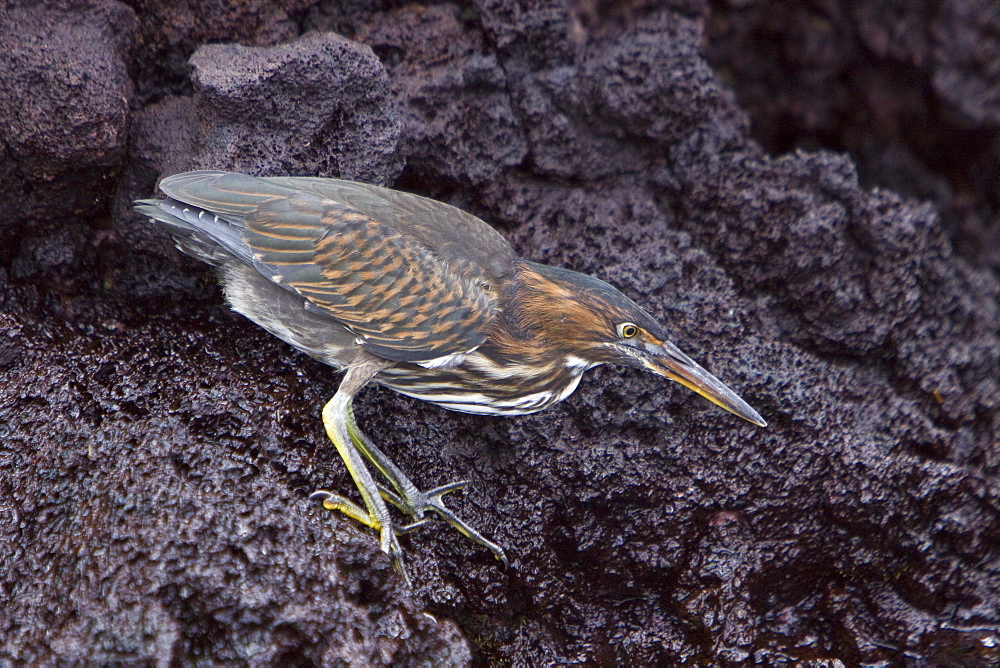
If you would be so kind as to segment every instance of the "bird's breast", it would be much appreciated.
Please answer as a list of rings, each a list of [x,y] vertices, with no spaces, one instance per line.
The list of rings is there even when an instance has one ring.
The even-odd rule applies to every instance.
[[[461,364],[451,368],[428,368],[414,364],[400,364],[380,372],[376,379],[381,384],[405,395],[433,403],[447,409],[467,413],[497,415],[519,415],[537,412],[566,398],[576,390],[584,371],[596,365],[575,357],[560,358],[544,364],[534,362],[530,364],[502,363],[480,350],[466,355]]]

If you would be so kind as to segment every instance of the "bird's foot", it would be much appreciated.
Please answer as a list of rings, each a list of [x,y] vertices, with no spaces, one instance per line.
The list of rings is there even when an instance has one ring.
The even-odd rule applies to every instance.
[[[387,521],[381,521],[356,503],[341,495],[324,490],[318,490],[310,495],[310,499],[319,499],[326,510],[338,511],[361,524],[370,528],[379,533],[381,550],[390,556],[393,565],[409,586],[410,582],[402,552],[397,536],[402,535],[426,523],[428,519],[421,518],[410,524],[399,526]]]
[[[357,452],[359,452],[385,476],[391,486],[375,483],[380,497],[376,500],[380,503],[388,502],[413,519],[413,523],[400,528],[399,532],[405,532],[422,525],[426,521],[424,516],[427,511],[432,511],[454,527],[467,538],[491,551],[505,566],[510,566],[507,557],[499,546],[488,540],[476,530],[461,520],[444,505],[443,496],[448,493],[462,489],[468,485],[468,481],[452,483],[421,492],[405,474],[383,453],[371,441],[360,429],[355,422],[353,411],[348,404],[346,410],[348,434]],[[373,507],[375,499],[366,499],[366,506]]]
[[[500,562],[509,567],[509,562],[502,548],[486,538],[475,529],[456,516],[453,512],[444,505],[443,495],[466,488],[470,481],[461,481],[440,486],[423,492],[413,488],[401,494],[383,485],[379,485],[379,490],[383,498],[415,521],[401,529],[404,533],[423,525],[429,520],[423,515],[429,511],[433,512],[469,539],[489,550]]]

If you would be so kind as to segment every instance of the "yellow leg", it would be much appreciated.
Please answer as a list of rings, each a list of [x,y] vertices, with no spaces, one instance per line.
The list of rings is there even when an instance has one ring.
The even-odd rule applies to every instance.
[[[323,422],[328,436],[335,446],[343,460],[361,495],[365,509],[342,496],[323,491],[316,492],[311,496],[323,499],[324,508],[337,510],[379,532],[381,549],[389,555],[397,569],[409,584],[409,579],[406,571],[402,552],[386,505],[374,480],[366,467],[364,458],[353,442],[348,425],[353,397],[377,372],[381,367],[373,364],[354,367],[348,371],[336,394],[324,407],[322,413]]]
[[[445,507],[443,497],[447,493],[459,490],[468,485],[468,481],[462,481],[445,485],[423,492],[383,453],[372,443],[356,424],[352,407],[348,404],[346,419],[347,431],[354,445],[361,454],[378,469],[393,486],[397,492],[379,486],[381,496],[416,521],[402,529],[409,530],[423,524],[425,511],[432,511],[456,529],[467,538],[491,551],[497,559],[508,567],[509,563],[503,549],[487,539]]]

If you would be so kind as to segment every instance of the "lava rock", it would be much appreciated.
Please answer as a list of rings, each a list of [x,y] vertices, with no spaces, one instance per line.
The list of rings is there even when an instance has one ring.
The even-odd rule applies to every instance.
[[[29,223],[36,228],[46,221],[107,216],[113,177],[125,154],[133,88],[130,72],[138,23],[132,10],[116,0],[81,0],[60,2],[13,2],[0,9],[0,111],[0,195],[3,199],[5,213],[0,224],[10,226]]]
[[[293,467],[275,470],[264,454],[278,443],[258,440],[238,424],[253,414],[263,420],[258,432],[290,435],[303,426],[298,417],[273,412],[273,398],[313,392],[268,342],[241,359],[220,360],[214,351],[226,346],[226,329],[210,326],[195,334],[176,306],[155,311],[136,302],[107,311],[95,322],[54,321],[43,312],[14,317],[0,312],[0,368],[4,374],[1,462],[0,541],[6,555],[0,583],[5,603],[0,614],[0,660],[7,662],[159,662],[168,657],[197,657],[222,662],[259,661],[278,664],[466,665],[470,659],[469,645],[452,622],[431,619],[381,556],[377,544],[306,501],[304,493],[279,482]],[[240,380],[246,363],[271,369],[275,383],[266,387]],[[16,340],[20,364],[11,366],[9,347]],[[307,446],[295,454],[305,462],[315,453]],[[249,450],[237,444],[247,438],[255,442]],[[49,417],[36,420],[41,405]],[[304,432],[292,438],[303,445]]]
[[[887,663],[997,664],[1000,434],[1000,275],[983,245],[999,219],[992,183],[1000,137],[986,114],[964,112],[933,83],[941,67],[962,74],[947,86],[973,92],[970,111],[987,111],[995,91],[989,62],[939,58],[948,35],[975,41],[974,54],[992,53],[975,0],[933,12],[931,2],[727,3],[672,2],[610,7],[532,0],[489,0],[466,6],[399,7],[391,3],[261,2],[170,13],[176,24],[159,26],[166,5],[137,8],[146,38],[135,62],[146,79],[118,187],[114,230],[36,235],[0,255],[0,505],[0,552],[10,556],[1,579],[0,661],[233,661],[477,664]],[[760,409],[770,427],[752,427],[656,376],[615,368],[592,369],[571,398],[540,414],[509,419],[452,414],[378,388],[367,389],[355,403],[359,423],[421,487],[472,480],[448,506],[508,550],[510,569],[438,521],[402,537],[415,587],[406,591],[369,531],[306,501],[317,487],[349,493],[353,485],[323,432],[319,412],[336,388],[335,375],[227,310],[207,269],[178,253],[128,205],[153,193],[158,176],[195,167],[349,175],[445,199],[494,223],[526,258],[582,270],[614,283],[664,322],[674,341]],[[293,39],[278,46],[202,45],[198,26],[231,25],[239,42]],[[172,64],[195,52],[192,77],[148,66],[153,54]],[[268,7],[259,25],[243,13],[247,7]],[[336,25],[346,38],[302,31]],[[59,286],[66,275],[78,277],[71,294]],[[897,183],[903,194],[870,186]]]
[[[1000,23],[1000,15],[995,5],[987,0],[969,1],[950,0],[943,3],[934,26],[935,47],[934,52],[935,70],[933,79],[936,90],[975,124],[1000,125]]]
[[[503,170],[517,167],[526,157],[527,147],[520,121],[512,105],[506,75],[495,54],[487,52],[480,31],[469,31],[460,20],[458,7],[443,5],[429,8],[409,7],[384,14],[373,21],[363,39],[386,64],[405,127],[403,134],[407,143],[404,152],[413,171],[426,179],[441,179],[469,186],[483,185],[497,178]]]
[[[152,190],[159,176],[199,168],[226,169],[264,175],[324,175],[390,184],[403,167],[399,144],[402,125],[385,70],[370,48],[331,33],[311,33],[289,44],[272,47],[247,47],[235,45],[205,45],[192,56],[194,97],[170,96],[147,107],[138,115],[133,133],[134,160],[126,171],[114,210],[124,221],[123,234],[139,248],[163,247],[165,236],[154,234],[144,219],[131,213],[132,199]]]
[[[219,45],[204,45],[191,58],[199,120],[205,131],[202,151],[196,160],[200,166],[225,165],[226,169],[264,174],[305,173],[387,183],[402,169],[397,149],[400,125],[384,68],[369,48],[330,33],[312,33],[287,45],[265,48]]]
[[[138,95],[146,105],[170,94],[191,94],[189,58],[200,45],[228,42],[250,46],[273,46],[293,40],[300,35],[299,21],[304,13],[320,4],[320,0],[188,0],[179,2],[172,0],[143,0],[139,14],[143,48],[136,58]]]
[[[890,188],[906,196],[934,201],[954,248],[974,263],[1000,267],[993,251],[1000,191],[1000,162],[997,158],[997,77],[1000,61],[995,27],[998,15],[992,2],[971,0],[899,0],[847,1],[818,6],[771,1],[717,6],[708,23],[707,56],[753,118],[754,134],[774,155],[799,147],[850,151],[864,185]]]

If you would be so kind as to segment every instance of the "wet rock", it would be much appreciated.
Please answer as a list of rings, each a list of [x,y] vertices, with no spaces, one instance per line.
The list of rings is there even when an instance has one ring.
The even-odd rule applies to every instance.
[[[135,302],[103,312],[98,320],[72,322],[42,309],[19,319],[0,312],[0,368],[3,372],[0,466],[0,545],[7,556],[0,583],[5,604],[0,615],[0,658],[16,662],[157,662],[169,657],[228,662],[465,665],[470,657],[468,644],[451,622],[433,620],[405,588],[370,539],[307,502],[304,493],[280,481],[312,460],[315,416],[293,416],[272,411],[272,398],[315,392],[263,337],[240,359],[217,356],[233,333],[224,324],[245,326],[220,310],[217,323],[196,332],[178,308],[149,309],[149,303]],[[248,450],[239,444],[252,435],[240,424],[253,414],[262,420],[259,433],[280,433],[303,446],[276,468],[266,460],[279,443],[256,440]],[[275,382],[267,386],[239,381],[247,364],[269,367]],[[20,364],[12,368],[7,361],[11,342],[17,345]]]
[[[304,173],[386,183],[402,168],[397,149],[400,125],[384,68],[369,48],[330,33],[312,33],[286,45],[264,49],[231,45],[205,45],[191,59],[199,121],[206,130],[197,162],[201,166],[226,165],[228,169],[264,174]]]
[[[113,0],[82,0],[78,2],[12,2],[0,9],[0,113],[0,196],[5,201],[2,225],[9,226],[29,222],[37,228],[42,222],[107,215],[114,172],[122,160],[128,136],[129,107],[134,88],[129,73],[135,45],[136,17],[130,8]]]
[[[159,98],[138,113],[113,231],[89,244],[68,234],[69,262],[27,242],[5,258],[0,339],[20,346],[12,362],[0,342],[0,504],[0,548],[15,570],[0,571],[0,593],[17,607],[0,610],[0,656],[12,661],[137,660],[161,656],[228,663],[259,655],[271,662],[450,663],[477,663],[647,665],[808,661],[988,664],[997,662],[1000,432],[998,276],[994,268],[955,248],[974,243],[948,217],[962,210],[982,226],[995,206],[983,181],[961,180],[952,157],[990,155],[998,145],[985,124],[961,129],[915,92],[930,81],[936,14],[920,3],[827,3],[822,17],[812,5],[716,2],[706,24],[704,6],[693,2],[619,8],[497,0],[473,8],[310,5],[302,26],[329,21],[369,45],[386,66],[374,104],[364,105],[376,64],[369,48],[321,34],[265,50],[223,45],[199,51],[189,94]],[[510,570],[439,522],[403,537],[416,587],[405,591],[370,533],[306,501],[313,488],[349,491],[352,484],[323,433],[318,413],[338,383],[328,368],[302,357],[227,310],[205,269],[179,254],[127,210],[129,199],[150,194],[158,175],[198,166],[298,173],[342,169],[384,184],[400,175],[392,156],[408,162],[399,182],[421,194],[437,194],[497,224],[525,257],[592,273],[619,286],[664,322],[674,341],[745,396],[770,421],[767,430],[747,425],[664,379],[614,367],[593,369],[570,399],[538,415],[504,419],[452,414],[380,389],[366,390],[357,403],[358,422],[423,487],[469,478],[473,484],[449,506],[509,551]],[[866,186],[850,156],[830,150],[781,151],[831,137],[881,156],[886,145],[910,157],[865,163],[864,174],[888,164],[901,187],[931,193],[932,204]],[[328,126],[350,155],[301,147],[331,110],[364,112]],[[933,162],[930,150],[972,136],[983,140]],[[70,294],[57,288],[64,266],[81,277]],[[717,78],[702,58],[706,25]],[[339,95],[313,96],[324,82],[337,82]],[[990,82],[989,72],[965,68],[966,79]]]

